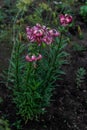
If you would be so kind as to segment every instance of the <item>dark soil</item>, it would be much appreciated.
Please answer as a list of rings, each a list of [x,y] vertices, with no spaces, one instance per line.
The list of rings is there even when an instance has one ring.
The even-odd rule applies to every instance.
[[[35,121],[30,121],[25,125],[23,121],[22,124],[23,130],[65,130],[86,130],[87,128],[87,82],[86,77],[87,79],[87,74],[86,74],[84,82],[79,88],[77,88],[76,81],[76,73],[78,68],[80,67],[84,67],[86,70],[87,72],[87,35],[86,30],[82,32],[84,37],[82,40],[77,37],[79,36],[73,36],[73,41],[69,44],[67,49],[65,50],[70,54],[69,57],[66,59],[68,60],[68,64],[63,66],[63,70],[67,73],[63,76],[61,81],[56,81],[56,89],[54,92],[54,96],[53,94],[51,105],[47,109],[47,113],[43,116],[39,117],[39,120]],[[0,107],[0,116],[1,116],[5,115],[8,120],[9,120],[12,130],[16,130],[15,126],[14,128],[13,125],[14,121],[20,119],[20,117],[17,117],[16,112],[15,105],[12,103],[10,95],[8,90],[2,81],[1,80],[0,87],[0,96],[3,100]],[[73,50],[73,49],[72,45],[76,43],[77,43],[86,47],[86,51],[80,51],[80,52]],[[2,64],[5,65],[3,64],[7,61],[3,60]],[[3,54],[2,52],[1,58],[3,59]],[[3,47],[2,47],[3,49],[5,48]]]
[[[83,35],[83,39],[80,39],[76,28],[76,30],[71,29],[70,31],[71,35],[71,41],[66,49],[66,51],[70,54],[67,58],[68,64],[63,66],[62,68],[66,74],[60,77],[63,79],[60,81],[56,81],[56,88],[54,92],[50,106],[47,109],[47,113],[42,116],[41,115],[37,121],[34,121],[36,120],[30,121],[26,124],[25,125],[23,121],[21,122],[22,128],[22,130],[87,130],[87,82],[86,78],[87,80],[87,30],[85,25],[81,22],[79,24],[81,26]],[[22,118],[16,115],[16,111],[15,104],[13,104],[12,99],[10,92],[2,79],[2,71],[8,68],[8,65],[11,52],[11,48],[10,45],[4,43],[0,43],[1,46],[0,51],[0,97],[2,100],[2,102],[0,104],[0,117],[4,117],[4,118],[9,120],[11,130],[16,130],[18,129],[14,126],[19,126],[20,128],[20,123],[17,122],[17,120],[21,121],[19,120]],[[76,73],[78,69],[78,68],[83,67],[86,71],[86,73],[84,81],[79,88],[78,86],[77,88],[76,81]],[[76,44],[83,45],[86,49],[86,50],[82,51],[77,51],[73,49],[74,44]],[[77,24],[78,26],[78,21],[77,20]],[[84,30],[83,28],[84,26]]]

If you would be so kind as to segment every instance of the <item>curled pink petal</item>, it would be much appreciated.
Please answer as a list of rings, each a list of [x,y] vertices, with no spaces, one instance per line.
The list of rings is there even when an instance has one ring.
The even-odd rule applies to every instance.
[[[41,28],[41,25],[38,23],[35,25],[40,28]]]
[[[66,16],[66,21],[67,23],[71,23],[72,21],[72,16]]]
[[[25,61],[32,62],[32,60],[27,54],[25,58],[27,60]]]
[[[37,56],[37,60],[38,60],[42,59],[42,55],[40,53],[38,57]]]
[[[38,37],[43,36],[43,31],[41,30],[35,30],[33,34],[34,34]]]
[[[50,35],[54,36],[55,37],[59,36],[60,34],[60,33],[56,31],[58,30],[53,29],[51,30],[49,30]]]
[[[34,55],[32,55],[31,60],[34,61],[36,60],[36,56]]]
[[[43,38],[43,42],[44,42],[49,45],[50,44],[52,43],[53,39],[53,37],[46,36]]]

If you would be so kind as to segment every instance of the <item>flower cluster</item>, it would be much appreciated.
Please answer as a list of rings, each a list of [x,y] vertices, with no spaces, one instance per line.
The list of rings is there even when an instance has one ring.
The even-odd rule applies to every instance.
[[[37,61],[41,59],[42,59],[42,55],[40,53],[37,57],[34,55],[31,56],[31,57],[28,55],[26,55],[26,61],[30,62]]]
[[[31,41],[29,42],[37,42],[40,46],[42,42],[43,44],[43,42],[47,44],[51,44],[53,41],[54,37],[56,37],[60,35],[61,34],[54,29],[49,29],[45,26],[41,26],[40,24],[36,24],[36,26],[31,27],[27,27],[26,30],[27,34],[27,38]]]
[[[59,15],[60,22],[62,26],[66,26],[71,23],[72,23],[72,16],[67,14],[64,15],[62,14]]]

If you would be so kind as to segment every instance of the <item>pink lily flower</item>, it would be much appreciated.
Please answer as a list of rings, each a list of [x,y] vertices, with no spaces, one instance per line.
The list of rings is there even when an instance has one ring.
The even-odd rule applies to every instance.
[[[62,13],[61,15],[59,15],[60,22],[62,26],[67,26],[68,24],[72,23],[72,16],[67,14],[63,15]]]
[[[27,54],[25,58],[27,62],[32,62],[37,61],[42,59],[42,55],[40,53],[37,57],[34,55],[31,56],[31,57],[28,55]]]
[[[27,37],[28,38],[30,42],[37,42],[39,46],[40,44],[41,46],[42,41],[43,42],[47,44],[51,44],[53,41],[54,37],[57,37],[61,34],[54,29],[49,29],[45,26],[43,25],[42,27],[41,25],[37,23],[36,26],[34,26],[30,28],[31,27],[26,27]]]

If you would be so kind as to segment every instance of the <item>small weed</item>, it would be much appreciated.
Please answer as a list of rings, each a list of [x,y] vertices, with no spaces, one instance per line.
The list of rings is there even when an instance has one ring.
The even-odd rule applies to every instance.
[[[0,130],[10,130],[8,122],[8,120],[0,119]]]
[[[73,50],[77,52],[81,52],[86,50],[86,47],[77,43],[74,43],[73,46]]]
[[[86,70],[82,67],[81,67],[77,70],[76,75],[76,80],[77,88],[80,87],[81,87],[82,83],[84,83],[86,72]]]
[[[18,130],[22,130],[21,121],[22,120],[17,120],[17,121],[13,123],[13,126]]]
[[[4,103],[3,102],[3,100],[1,96],[0,98],[0,104]]]
[[[80,7],[80,13],[84,21],[87,22],[87,1],[86,4]]]

